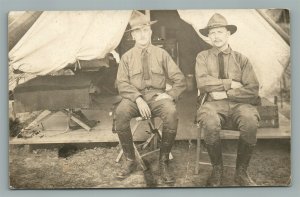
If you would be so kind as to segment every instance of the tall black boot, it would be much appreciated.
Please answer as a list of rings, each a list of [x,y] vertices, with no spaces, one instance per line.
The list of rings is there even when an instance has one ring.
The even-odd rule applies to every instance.
[[[135,156],[135,151],[133,145],[133,141],[131,131],[127,131],[129,132],[119,132],[118,135],[123,151],[124,157],[125,155],[126,161],[125,166],[123,166],[121,170],[116,174],[116,177],[119,179],[124,179],[126,178],[135,170],[137,166]]]
[[[241,186],[257,186],[256,184],[247,173],[247,169],[249,165],[250,160],[253,153],[254,147],[255,149],[255,145],[250,144],[241,139],[239,139],[237,155],[236,166],[236,170],[234,179],[236,183],[240,185]]]
[[[207,149],[210,159],[211,163],[213,168],[210,176],[207,181],[207,186],[212,187],[217,187],[221,185],[223,173],[223,164],[222,155],[221,142],[220,140],[211,145],[206,144]]]
[[[164,130],[163,134],[162,132],[162,137],[160,150],[159,163],[159,168],[161,180],[164,183],[170,184],[175,182],[175,179],[170,170],[169,163],[169,154],[174,143],[177,131],[175,130]]]

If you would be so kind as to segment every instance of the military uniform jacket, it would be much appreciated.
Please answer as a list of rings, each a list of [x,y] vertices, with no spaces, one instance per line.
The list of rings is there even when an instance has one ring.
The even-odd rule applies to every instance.
[[[169,79],[172,83],[172,88],[166,92],[176,100],[177,100],[180,94],[185,90],[186,86],[186,82],[184,76],[169,54],[165,50],[151,44],[146,48],[146,50],[148,57],[148,63],[150,78],[149,80],[144,80],[142,61],[142,49],[136,46],[135,46],[124,54],[121,59],[118,70],[117,79],[117,83],[119,94],[124,98],[129,99],[134,102],[139,96],[143,97],[150,98],[155,94],[165,92],[167,79]]]

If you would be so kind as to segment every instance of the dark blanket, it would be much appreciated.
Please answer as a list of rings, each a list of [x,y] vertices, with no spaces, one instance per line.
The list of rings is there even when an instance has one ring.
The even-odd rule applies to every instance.
[[[23,112],[28,112],[47,109],[50,110],[58,110],[70,108],[89,108],[90,104],[90,88],[92,84],[92,79],[87,75],[73,75],[69,76],[40,76],[30,80],[23,84],[17,86],[14,91],[15,107],[16,113]]]

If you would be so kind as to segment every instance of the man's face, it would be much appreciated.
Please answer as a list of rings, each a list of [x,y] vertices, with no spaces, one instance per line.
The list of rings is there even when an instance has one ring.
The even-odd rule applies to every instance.
[[[137,42],[135,43],[142,46],[146,46],[150,43],[151,39],[152,31],[150,27],[151,26],[144,26],[144,27],[134,30],[131,32],[133,39]]]
[[[210,39],[214,47],[221,48],[228,44],[228,39],[230,35],[230,32],[224,27],[219,27],[211,29],[210,28],[208,36]]]

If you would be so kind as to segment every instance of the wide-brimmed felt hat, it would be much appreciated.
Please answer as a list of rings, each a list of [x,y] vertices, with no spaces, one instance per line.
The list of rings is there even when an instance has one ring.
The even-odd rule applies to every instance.
[[[125,32],[127,32],[132,31],[143,27],[145,26],[149,26],[157,22],[156,20],[154,21],[150,21],[150,20],[147,16],[142,13],[138,11],[134,10],[132,13],[129,23],[129,24],[131,28]]]
[[[209,19],[207,26],[204,28],[199,30],[199,32],[203,35],[207,37],[210,29],[221,27],[226,27],[229,32],[230,30],[231,34],[234,34],[237,30],[237,26],[233,25],[228,25],[226,18],[220,14],[216,13]]]

